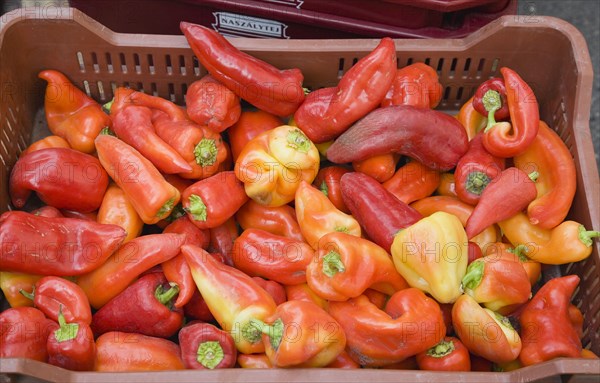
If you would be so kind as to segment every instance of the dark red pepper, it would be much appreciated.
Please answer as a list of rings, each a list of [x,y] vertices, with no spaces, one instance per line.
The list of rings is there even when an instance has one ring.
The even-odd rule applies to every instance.
[[[235,366],[237,359],[237,351],[235,343],[231,335],[227,332],[222,330],[212,324],[195,321],[182,328],[178,336],[183,361],[186,368],[191,369],[207,369],[230,368]]]
[[[272,280],[267,280],[263,278],[259,277],[253,277],[253,280],[256,282],[272,296],[277,306],[278,305],[287,301],[286,291],[282,284]]]
[[[236,239],[239,235],[239,229],[236,220],[232,217],[219,226],[210,229],[210,244],[209,248],[212,253],[219,253],[224,258],[225,262],[223,262],[229,266],[233,266],[233,245]]]
[[[313,185],[323,192],[335,206],[336,208],[345,213],[351,213],[343,201],[340,185],[340,180],[343,175],[351,171],[349,169],[339,166],[329,166],[320,169],[313,183]]]
[[[198,290],[196,289],[192,297],[188,303],[184,307],[185,316],[189,318],[194,319],[200,320],[206,322],[212,322],[216,320],[210,311],[206,302]]]
[[[217,133],[221,132],[235,124],[240,117],[241,113],[240,99],[231,91],[213,77],[208,74],[190,85],[186,93],[186,111],[191,120]]]
[[[30,307],[17,307],[15,308],[10,308],[0,313],[0,358],[27,358],[37,360],[42,362],[46,362],[48,357],[47,346],[47,340],[50,332],[57,328],[56,323],[46,317],[40,310]]]
[[[492,78],[479,85],[472,100],[473,108],[488,119],[486,129],[492,127],[496,122],[496,120],[501,121],[508,119],[510,115],[508,105],[506,87],[502,78]]]
[[[93,334],[90,327],[87,323],[77,322],[67,322],[60,311],[58,317],[59,328],[48,335],[47,346],[49,356],[48,363],[60,367],[71,370],[80,371],[91,371],[94,367],[96,355],[96,347]]]

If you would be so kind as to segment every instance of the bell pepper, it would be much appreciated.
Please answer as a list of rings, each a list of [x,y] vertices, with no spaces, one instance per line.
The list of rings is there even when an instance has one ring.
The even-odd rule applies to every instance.
[[[241,271],[217,261],[201,248],[184,244],[182,251],[186,258],[197,286],[212,313],[222,329],[230,333],[233,337],[239,352],[244,353],[256,353],[265,352],[259,331],[250,324],[252,319],[264,320],[275,312],[276,306],[272,297],[249,276]]]
[[[271,280],[267,280],[263,278],[259,277],[253,277],[252,279],[261,287],[271,295],[274,301],[277,306],[287,301],[286,291],[283,285],[275,281]]]
[[[330,301],[342,301],[359,296],[368,288],[390,295],[397,291],[408,287],[407,283],[396,270],[390,256],[384,249],[365,239],[356,237],[340,232],[332,232],[323,237],[314,255],[314,261],[309,264],[306,269],[306,279],[309,287],[319,296]]]
[[[537,100],[533,91],[529,86],[514,70],[504,67],[499,70],[502,74],[507,93],[507,101],[510,117],[510,123],[497,123],[484,130],[483,143],[484,147],[494,156],[507,158],[516,156],[524,152],[533,141],[537,135],[539,128],[539,108]],[[489,103],[498,105],[500,100],[498,98]]]
[[[183,309],[173,307],[175,298],[179,291],[179,286],[167,280],[163,273],[158,272],[144,275],[101,307],[93,316],[91,327],[96,336],[112,331],[118,331],[142,334],[157,337],[167,338],[175,334],[183,324]]]
[[[221,35],[211,29],[198,25],[186,22],[180,22],[180,28],[194,53],[204,68],[216,79],[241,98],[258,108],[279,116],[287,116],[295,112],[298,107],[304,100],[304,92],[302,86],[303,76],[299,68],[280,70],[265,62],[240,51]]]
[[[568,310],[571,298],[581,279],[576,275],[569,275],[563,277],[551,279],[542,286],[520,314],[519,321],[521,326],[523,346],[519,359],[524,366],[529,366],[559,357],[580,357],[582,349],[580,337],[570,321]]]
[[[211,324],[194,321],[182,328],[178,335],[179,343],[184,364],[187,369],[208,369],[231,368],[235,366],[237,359],[237,350],[232,336],[228,333]]]
[[[273,368],[273,366],[269,359],[265,353],[255,354],[243,354],[239,353],[238,356],[237,361],[241,368],[258,369],[262,369]]]
[[[23,156],[31,152],[47,148],[70,148],[69,143],[63,138],[59,136],[55,135],[50,135],[39,140],[31,144],[22,152],[21,152],[20,156]]]
[[[97,222],[104,224],[114,224],[123,228],[127,234],[124,241],[125,243],[137,237],[141,234],[144,224],[140,217],[122,189],[117,184],[111,183],[105,193],[97,215]]]
[[[382,38],[374,50],[354,64],[342,77],[335,88],[324,88],[309,94],[294,115],[294,120],[298,127],[315,143],[322,143],[337,137],[358,120],[377,107],[383,100],[394,79],[396,64],[396,51],[394,42],[390,37]],[[331,97],[322,97],[324,93]]]
[[[400,156],[394,153],[388,153],[370,157],[363,160],[353,162],[352,165],[354,171],[363,173],[368,175],[375,179],[381,183],[388,181],[394,174],[396,170],[396,166],[399,160]]]
[[[507,90],[503,79],[495,77],[487,80],[478,86],[472,99],[472,105],[475,110],[476,111],[487,118],[486,130],[490,128],[498,121],[506,120],[510,117],[510,113],[507,98]]]
[[[109,182],[108,175],[96,158],[90,155],[68,148],[49,148],[37,150],[21,157],[17,161],[11,172],[9,183],[9,191],[13,205],[18,208],[22,208],[33,190],[42,201],[51,206],[84,212],[91,212],[99,207]]]
[[[265,206],[281,206],[294,200],[295,192],[301,180],[312,183],[318,172],[320,162],[319,153],[315,146],[300,129],[287,125],[283,125],[274,129],[262,133],[248,142],[238,157],[235,167],[235,173],[238,179],[244,183],[246,194],[255,201]]]
[[[110,108],[113,124],[112,129],[117,136],[138,151],[163,173],[175,174],[191,172],[192,168],[180,154],[160,137],[155,130],[153,119],[153,109],[163,103],[171,103],[165,99],[135,91],[131,89],[119,87],[115,92],[115,96]]]
[[[444,171],[454,168],[461,157],[467,152],[468,144],[467,136],[463,127],[456,119],[442,112],[435,110],[417,108],[412,106],[399,105],[375,109],[360,120],[338,137],[327,151],[327,157],[329,161],[340,164],[364,159],[376,155],[390,153],[396,153],[410,157],[435,170]]]
[[[11,307],[30,307],[34,305],[33,301],[22,294],[21,291],[31,294],[33,291],[35,283],[43,277],[42,275],[23,273],[0,271],[0,290],[2,290],[3,296]]]
[[[162,271],[169,282],[173,282],[177,284],[179,291],[177,298],[173,304],[176,308],[180,308],[190,301],[196,288],[188,265],[182,253],[162,263]],[[186,217],[181,217],[167,226],[162,233],[172,233],[185,234],[186,236],[184,243],[198,246],[207,249],[210,242],[210,234],[208,230],[203,230],[198,228]]]
[[[205,322],[214,322],[215,319],[200,292],[196,289],[192,297],[188,303],[183,307],[186,318],[194,320],[199,320]]]
[[[411,287],[415,287],[430,294],[440,303],[452,303],[462,294],[461,281],[466,272],[468,260],[468,247],[465,231],[459,219],[454,215],[441,211],[422,219],[416,223],[399,232],[395,237],[391,250],[395,267]]]
[[[560,137],[541,120],[539,130],[535,139],[525,151],[513,159],[516,167],[526,172],[536,171],[539,175],[536,181],[537,198],[528,205],[527,210],[528,217],[532,223],[542,228],[549,229],[556,227],[565,219],[573,201],[577,184],[575,164],[571,153]]]
[[[210,229],[221,225],[235,214],[238,209],[248,201],[248,197],[245,192],[242,184],[237,178],[233,171],[219,173],[199,181],[187,188],[182,195],[182,201],[184,209],[191,222],[201,229]]]
[[[210,237],[210,244],[209,249],[214,253],[218,253],[222,255],[226,265],[233,266],[233,258],[232,254],[234,241],[239,235],[239,229],[236,221],[234,218],[230,218],[221,225],[214,228],[209,229]]]
[[[77,283],[86,293],[92,307],[99,309],[123,291],[142,273],[163,262],[176,256],[185,240],[185,235],[170,233],[165,234],[151,234],[138,237],[121,246],[109,259],[96,269],[78,278]]]
[[[248,229],[252,228],[266,231],[276,235],[287,237],[294,240],[303,242],[304,240],[300,227],[296,218],[296,213],[295,209],[288,205],[284,205],[275,207],[270,207],[259,204],[253,200],[248,200],[243,206],[239,208],[235,215],[236,220],[242,229]]]
[[[101,266],[121,244],[126,236],[125,232],[121,227],[114,225],[104,225],[91,221],[69,218],[49,218],[18,211],[7,211],[0,216],[0,241],[2,248],[2,257],[0,257],[0,270],[46,275],[65,276],[80,275],[91,271]]]
[[[346,333],[348,351],[353,360],[363,366],[370,367],[376,367],[388,365],[402,361],[434,346],[444,338],[446,331],[441,311],[437,302],[416,288],[408,288],[399,291],[392,295],[384,311],[380,310],[363,295],[343,302],[330,302],[329,313],[339,323]]]
[[[408,205],[399,200],[374,179],[366,175],[353,171],[342,176],[341,181],[341,189],[344,202],[370,239],[385,250],[389,252],[396,233],[421,219],[422,215]]]
[[[255,318],[250,322],[261,331],[266,354],[274,367],[324,367],[333,362],[346,346],[346,336],[343,329],[335,319],[319,306],[309,301],[298,300],[286,302],[278,306],[274,314],[262,321]]]
[[[96,353],[96,346],[91,328],[88,323],[78,322],[67,322],[59,309],[58,319],[59,328],[49,334],[47,342],[48,358],[48,363],[65,369],[77,371],[92,371],[95,365]]]
[[[469,141],[473,139],[482,129],[484,129],[487,123],[487,118],[483,116],[475,110],[472,103],[474,97],[471,97],[468,101],[463,104],[460,109],[458,114],[455,116],[459,122],[463,125],[467,134]]]
[[[235,267],[251,276],[260,276],[287,285],[306,283],[306,268],[311,262],[314,254],[313,250],[308,244],[289,238],[280,236],[258,229],[246,229],[235,241],[232,254]]]
[[[440,173],[425,166],[417,161],[411,161],[400,167],[389,180],[383,182],[383,187],[403,202],[409,204],[420,199],[430,196],[438,187],[440,183]]]
[[[350,211],[345,204],[341,192],[341,177],[350,171],[349,169],[336,165],[323,168],[320,169],[313,183],[313,185],[323,192],[338,210],[348,214]]]
[[[57,328],[56,323],[45,317],[41,311],[32,307],[16,307],[7,309],[0,313],[0,358],[26,358],[44,362],[48,360],[47,341],[50,332]]]
[[[97,354],[94,370],[102,372],[133,372],[137,371],[142,372],[168,370],[181,370],[186,368],[181,357],[181,351],[178,345],[171,341],[165,339],[148,336],[142,334],[118,332],[109,332],[102,335],[96,340]]]
[[[485,257],[507,258],[516,262],[520,262],[528,276],[532,288],[541,278],[541,264],[528,258],[525,254],[528,245],[520,245],[513,247],[512,245],[500,242],[496,242],[488,245],[485,249]]]
[[[515,167],[511,167],[504,170],[487,185],[481,194],[479,201],[467,221],[465,228],[469,239],[482,232],[486,227],[510,217],[524,209],[528,204],[536,198],[537,193],[534,180],[537,175],[534,172],[529,175]]]
[[[457,337],[445,337],[441,342],[426,351],[417,354],[416,359],[419,369],[423,370],[438,371],[471,371],[470,355],[469,352],[462,342]]]
[[[186,94],[186,111],[190,119],[200,125],[205,126],[214,132],[219,133],[236,123],[241,114],[241,106],[239,97],[213,77],[209,75],[206,75],[199,80],[193,82],[188,88]]]
[[[66,76],[56,70],[44,70],[38,74],[38,77],[47,81],[45,100],[45,114],[49,129],[54,134],[63,138],[68,141],[71,148],[86,153],[94,153],[94,140],[103,128],[111,126],[111,119],[102,109],[100,105],[75,86]]]
[[[456,190],[455,178],[453,173],[445,172],[440,175],[440,183],[437,189],[436,188],[436,193],[441,196],[457,197]]]
[[[416,107],[434,109],[439,103],[443,95],[443,88],[439,81],[437,73],[431,66],[418,62],[397,70],[394,79],[381,104],[382,106],[399,105],[411,105]]]
[[[338,210],[328,198],[321,192],[306,182],[301,181],[295,196],[295,210],[298,224],[306,241],[313,249],[317,249],[320,241],[322,237],[329,233],[336,232],[343,232],[357,237],[361,237],[361,230],[360,225],[355,218]]]
[[[96,146],[100,162],[115,182],[123,191],[144,223],[153,224],[168,216],[180,200],[180,193],[176,188],[167,182],[155,166],[140,153],[132,147],[115,137],[103,134],[96,137]]]
[[[328,305],[328,301],[320,296],[314,291],[309,287],[307,283],[292,285],[286,285],[284,286],[286,294],[287,300],[303,300],[310,301],[316,304],[320,307],[327,311]]]
[[[469,204],[474,205],[478,203],[482,193],[486,186],[505,169],[505,162],[504,158],[496,157],[487,152],[482,143],[483,133],[478,133],[469,143],[469,148],[466,154],[457,163],[454,173],[456,194],[460,200]]]
[[[259,109],[254,110],[244,110],[235,124],[232,125],[227,131],[232,154],[233,160],[236,161],[244,147],[251,139],[264,132],[275,128],[279,126],[283,125],[283,121],[278,117]]]

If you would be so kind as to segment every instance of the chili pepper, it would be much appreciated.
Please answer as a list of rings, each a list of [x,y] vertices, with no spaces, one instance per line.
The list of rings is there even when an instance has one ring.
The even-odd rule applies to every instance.
[[[582,346],[581,341],[576,331],[571,324],[568,311],[571,298],[581,279],[576,275],[569,275],[563,277],[551,279],[542,286],[522,311],[519,320],[521,326],[523,346],[519,359],[524,366],[536,364],[559,357],[577,357],[581,356]]]
[[[104,224],[114,224],[120,226],[126,231],[127,235],[124,241],[125,243],[137,237],[141,234],[144,224],[140,217],[122,189],[117,184],[111,183],[105,193],[97,215],[97,222]]]
[[[462,294],[461,281],[466,272],[468,260],[468,248],[466,235],[460,220],[454,215],[441,211],[422,219],[416,223],[399,232],[395,237],[391,250],[395,267],[411,287],[416,287],[430,294],[440,303],[452,303]]]
[[[565,218],[571,206],[576,191],[576,170],[574,161],[569,150],[560,137],[544,122],[540,121],[539,130],[535,139],[525,151],[513,159],[516,167],[524,171],[535,171],[540,174],[536,182],[537,198],[528,205],[527,210],[530,221],[542,228],[550,229],[560,224]]]
[[[313,183],[313,185],[323,192],[335,206],[339,210],[348,214],[350,211],[345,204],[342,196],[341,187],[341,177],[345,174],[350,172],[350,170],[340,166],[330,166],[320,169]]]
[[[50,135],[39,140],[29,145],[19,156],[23,156],[27,154],[41,149],[50,148],[70,148],[69,143],[63,138],[59,136],[55,135]]]
[[[537,135],[539,128],[539,108],[538,103],[533,91],[529,86],[516,72],[508,68],[504,67],[500,69],[507,91],[507,101],[511,123],[497,123],[484,131],[483,142],[484,147],[494,156],[507,158],[516,156],[522,153],[533,141]],[[498,104],[498,100],[489,102],[492,104]]]
[[[366,174],[372,177],[381,183],[388,181],[394,174],[396,170],[396,164],[398,163],[400,156],[394,153],[388,153],[386,154],[376,155],[360,161],[354,161],[352,164],[354,171]]]
[[[346,337],[343,329],[335,319],[319,306],[309,301],[298,300],[286,302],[278,306],[274,314],[269,317],[264,321],[252,318],[251,323],[263,333],[262,337],[266,354],[274,367],[323,367],[334,361],[346,346]],[[289,331],[297,331],[298,336],[292,337],[288,336]]]
[[[185,315],[188,318],[205,322],[211,322],[216,321],[200,292],[196,289],[194,292],[192,297],[188,303],[183,307]]]
[[[444,196],[457,197],[456,190],[455,178],[453,173],[445,172],[446,173],[441,173],[440,178],[440,183],[436,191],[440,196]]]
[[[91,271],[102,265],[124,240],[126,233],[121,227],[114,225],[105,225],[90,221],[68,218],[47,218],[19,211],[7,211],[0,216],[0,242],[2,246],[2,257],[0,257],[0,270],[48,275],[65,276],[80,275]]]
[[[241,368],[262,369],[273,368],[273,366],[269,359],[265,353],[253,354],[243,354],[239,353],[238,356],[237,361]]]
[[[184,364],[187,369],[207,369],[232,368],[235,366],[237,358],[237,350],[232,336],[228,333],[211,324],[194,321],[183,327],[179,333],[178,337]]]
[[[259,134],[277,127],[283,125],[283,121],[278,117],[259,109],[254,110],[244,110],[235,124],[230,127],[227,132],[232,153],[233,160],[236,161],[244,147],[248,142]]]
[[[384,188],[390,192],[400,200],[405,203],[409,204],[420,199],[427,197],[433,193],[438,187],[440,183],[440,173],[427,167],[416,161],[410,161],[398,169],[391,178],[383,183]]]
[[[487,117],[488,122],[487,123],[486,130],[490,128],[498,121],[506,120],[510,117],[506,86],[503,79],[495,77],[485,81],[477,88],[472,99],[472,104],[474,109],[483,116]]]
[[[174,300],[179,291],[179,287],[174,283],[169,283],[162,272],[145,274],[113,298],[100,308],[93,316],[91,327],[95,335],[100,335],[112,331],[118,331],[143,334],[158,337],[167,338],[175,334],[181,327],[183,323],[183,309],[173,307]]]
[[[380,310],[363,295],[344,302],[330,302],[329,312],[332,317],[337,320],[346,333],[348,347],[348,351],[353,360],[363,366],[370,367],[383,366],[402,361],[437,344],[443,338],[446,331],[441,311],[437,302],[416,288],[408,288],[399,291],[392,295],[384,311]],[[397,346],[402,343],[402,347]]]
[[[86,153],[94,153],[94,140],[103,128],[111,126],[111,118],[103,111],[101,106],[70,82],[68,78],[58,71],[52,70],[44,70],[38,74],[38,77],[47,81],[45,100],[45,114],[49,129],[52,133],[65,139],[73,149]]]
[[[230,266],[233,266],[233,245],[236,239],[239,235],[239,231],[237,223],[234,218],[230,218],[223,223],[222,225],[209,229],[210,235],[210,244],[209,248],[213,252],[219,253],[224,257],[225,263]]]
[[[74,322],[90,325],[92,319],[92,315],[88,299],[82,289],[75,283],[60,277],[50,276],[46,276],[39,280],[35,285],[34,291],[29,297],[25,291],[21,293],[32,299],[36,308],[43,312],[49,318],[56,322],[59,322],[59,318],[62,314],[63,319],[69,323]]]
[[[517,246],[522,244],[528,246],[538,246],[547,242],[551,236],[551,230],[543,229],[536,225],[531,224],[526,214],[521,212],[519,212],[508,218],[497,223],[506,239],[514,245]]]
[[[185,240],[185,235],[170,233],[165,234],[153,234],[141,236],[130,241],[122,246],[105,262],[93,271],[78,278],[77,283],[85,292],[92,307],[99,309],[123,291],[142,273],[163,262],[176,256]]]
[[[35,151],[19,158],[12,170],[9,182],[9,191],[13,205],[18,208],[22,208],[33,190],[42,201],[51,206],[84,212],[90,212],[97,209],[100,205],[109,181],[108,176],[97,159],[90,155],[68,148],[48,148]]]
[[[242,52],[223,37],[212,29],[186,22],[181,22],[180,27],[194,53],[200,62],[212,76],[241,98],[258,108],[279,116],[287,116],[295,112],[298,107],[304,100],[304,92],[302,86],[303,76],[299,68],[280,70],[261,60]]]
[[[497,257],[510,259],[516,262],[520,262],[528,276],[531,286],[535,285],[541,279],[541,264],[528,258],[525,254],[527,249],[527,245],[519,245],[513,248],[510,244],[499,242],[489,244],[485,250],[485,257]]]
[[[443,93],[443,89],[439,81],[437,73],[432,67],[426,64],[418,62],[407,66],[397,70],[394,79],[381,104],[382,106],[399,105],[411,105],[416,107],[433,109],[440,103]]]
[[[46,345],[49,333],[57,327],[56,323],[45,317],[41,311],[32,307],[16,307],[14,308],[9,308],[0,313],[0,358],[26,358],[46,362],[48,358],[48,353]]]
[[[235,166],[235,173],[238,179],[244,183],[246,193],[250,198],[263,205],[270,206],[281,206],[294,200],[296,189],[301,181],[312,182],[318,172],[320,162],[319,153],[315,146],[300,129],[285,124],[276,128],[260,134],[248,142],[239,156]]]
[[[292,285],[284,285],[286,293],[287,300],[303,300],[310,301],[316,304],[327,311],[328,307],[328,301],[320,296],[314,291],[309,287],[307,283]]]
[[[184,244],[182,249],[191,270],[198,289],[205,300],[211,312],[223,330],[230,332],[233,337],[239,352],[244,353],[259,353],[264,351],[264,346],[261,340],[260,333],[251,324],[252,319],[264,320],[275,312],[276,306],[272,297],[249,276],[241,271],[217,261],[201,248]]]
[[[286,291],[283,285],[275,281],[271,280],[267,280],[263,278],[259,277],[253,277],[252,279],[260,286],[271,295],[274,301],[277,306],[286,301],[287,302]]]
[[[336,138],[358,120],[377,107],[383,100],[394,79],[396,64],[396,51],[394,42],[390,37],[382,38],[374,50],[354,64],[342,77],[337,86],[330,90],[310,93],[294,115],[294,120],[298,127],[314,142],[321,143]],[[330,94],[331,91],[331,98],[325,106],[321,96]]]
[[[368,287],[389,295],[408,286],[406,282],[396,270],[390,256],[384,249],[365,239],[356,237],[340,232],[332,232],[323,237],[314,255],[314,261],[309,264],[306,269],[306,279],[309,286],[320,297],[333,301],[342,301],[361,295]]]
[[[361,237],[361,231],[360,224],[352,216],[339,211],[327,197],[321,192],[302,180],[295,194],[295,208],[297,220],[303,236],[307,242],[313,249],[317,249],[320,241],[322,237],[329,233],[336,232],[343,232],[357,237]]]
[[[223,131],[237,122],[241,114],[241,107],[239,97],[213,77],[209,75],[206,75],[199,80],[193,82],[187,89],[186,96],[187,113],[191,120],[200,125],[208,127],[211,130],[218,133]]]
[[[31,294],[33,291],[35,283],[43,277],[42,275],[38,275],[26,273],[21,273],[0,271],[0,288],[4,296],[4,297],[11,307],[30,307],[34,305],[32,300],[23,295],[21,291]]]
[[[471,367],[469,351],[457,337],[446,337],[436,345],[426,351],[418,353],[416,358],[419,369],[423,370],[440,371],[471,371]]]
[[[175,187],[168,183],[154,165],[135,149],[124,142],[109,135],[99,135],[96,139],[96,146],[100,162],[115,182],[123,191],[144,223],[153,224],[168,216],[179,201],[180,193]]]
[[[299,241],[305,241],[296,217],[296,213],[295,209],[288,205],[284,205],[275,207],[264,206],[252,200],[248,200],[236,213],[235,218],[243,230],[252,228],[264,230],[273,234],[285,237]]]
[[[535,172],[529,175],[514,167],[511,167],[504,170],[487,185],[481,194],[479,201],[467,221],[465,228],[469,239],[480,233],[487,227],[510,217],[524,209],[528,204],[536,198],[537,193],[534,180],[536,176]]]
[[[49,334],[47,341],[48,359],[48,363],[65,369],[77,371],[91,371],[94,367],[96,356],[96,347],[93,334],[88,323],[80,322],[67,322],[59,308],[58,318],[59,328]]]
[[[358,221],[370,239],[385,250],[389,252],[396,233],[421,219],[422,215],[412,208],[398,199],[373,178],[357,172],[352,172],[342,176],[341,181],[342,196],[353,217]]]
[[[50,218],[64,217],[64,216],[60,210],[54,207],[49,205],[46,205],[34,210],[33,210],[29,213],[39,216]]]
[[[468,144],[467,136],[463,127],[456,119],[442,112],[434,110],[417,108],[412,106],[391,106],[374,110],[357,122],[337,138],[327,151],[327,159],[334,163],[346,163],[364,159],[378,154],[395,153],[408,156],[435,170],[444,171],[454,168],[459,159],[467,152]]]
[[[463,104],[456,118],[464,127],[467,134],[469,140],[471,140],[486,126],[487,122],[487,118],[477,112],[473,106],[473,96],[467,102]]]
[[[461,201],[474,205],[478,203],[482,193],[489,183],[501,173],[505,168],[505,162],[504,158],[496,157],[487,152],[482,143],[483,133],[478,133],[469,143],[469,148],[466,154],[457,163],[454,173],[456,194]]]
[[[166,339],[147,336],[142,334],[118,332],[109,332],[102,335],[96,340],[97,356],[94,371],[113,372],[131,372],[138,371],[143,372],[165,370],[180,370],[185,368],[181,355],[180,347],[175,343]]]

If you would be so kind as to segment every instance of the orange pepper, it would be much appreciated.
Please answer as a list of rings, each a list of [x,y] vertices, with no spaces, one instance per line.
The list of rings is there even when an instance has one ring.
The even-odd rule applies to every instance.
[[[25,296],[21,291],[32,294],[34,286],[39,279],[43,278],[43,275],[37,275],[25,273],[0,271],[0,288],[11,307],[20,307],[24,306],[33,307],[34,305],[33,300]]]
[[[486,126],[487,122],[487,118],[475,110],[472,103],[473,97],[467,101],[461,108],[458,115],[456,117],[459,121],[464,126],[467,133],[468,139],[470,140],[482,129]]]
[[[371,157],[364,160],[352,162],[353,170],[366,174],[372,177],[381,183],[391,179],[396,169],[396,165],[400,158],[400,155],[393,153],[388,153]]]
[[[417,161],[412,161],[399,168],[389,180],[383,183],[384,188],[393,194],[403,202],[408,204],[431,195],[438,187],[440,183],[440,176],[439,172],[429,168]]]
[[[444,196],[457,197],[454,174],[446,172],[440,175],[440,183],[436,191],[438,195]]]
[[[28,153],[41,149],[48,148],[70,148],[69,143],[63,138],[59,136],[55,135],[50,135],[33,143],[26,148],[19,156],[23,156]]]
[[[491,243],[486,246],[485,256],[496,257],[496,256],[505,257],[513,257],[513,259],[520,262],[528,275],[531,286],[537,283],[541,277],[541,264],[528,258],[523,254],[526,247],[523,244],[513,248],[512,245],[500,242]]]
[[[97,214],[97,222],[105,224],[115,224],[121,226],[127,233],[124,243],[129,241],[141,234],[144,223],[127,197],[124,192],[120,187],[113,183],[109,185]]]

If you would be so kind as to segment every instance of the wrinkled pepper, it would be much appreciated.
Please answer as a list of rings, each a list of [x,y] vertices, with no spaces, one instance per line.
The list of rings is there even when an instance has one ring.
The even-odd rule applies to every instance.
[[[259,229],[278,235],[290,238],[299,241],[305,241],[296,217],[296,213],[295,209],[288,205],[284,205],[275,207],[270,207],[259,204],[253,200],[248,200],[243,206],[239,208],[235,215],[236,220],[242,229],[248,229],[252,228]]]
[[[433,109],[438,105],[442,98],[443,94],[443,88],[439,81],[437,73],[432,67],[426,64],[418,62],[407,66],[397,70],[395,74],[394,79],[381,104],[382,106],[399,105],[411,105],[416,107]]]
[[[383,183],[384,188],[390,192],[400,200],[405,203],[409,204],[413,202],[429,196],[437,189],[440,183],[440,173],[425,166],[417,161],[410,161],[398,169],[391,178]]]
[[[114,183],[109,185],[105,193],[97,215],[97,222],[104,224],[114,224],[120,226],[126,231],[127,235],[124,241],[125,243],[137,237],[141,234],[144,224],[140,217],[122,189]]]
[[[241,114],[241,106],[239,97],[213,77],[209,75],[206,75],[199,80],[193,82],[188,88],[186,94],[186,112],[190,119],[200,125],[205,126],[214,132],[219,133],[236,123]]]
[[[78,322],[68,322],[59,310],[58,320],[59,328],[49,334],[47,342],[48,358],[48,363],[65,369],[77,371],[92,371],[95,365],[96,353],[96,346],[91,328],[88,323]]]
[[[196,321],[188,324],[182,328],[178,335],[179,343],[184,364],[187,369],[208,369],[231,368],[235,366],[237,358],[237,350],[232,336],[228,333],[211,324]]]
[[[454,337],[445,337],[442,341],[426,351],[417,354],[416,359],[419,369],[423,370],[438,371],[471,371],[470,355],[468,350],[458,338]]]
[[[487,122],[487,118],[483,116],[475,110],[472,103],[474,97],[471,97],[468,101],[461,106],[459,112],[456,116],[457,120],[462,124],[467,134],[469,140],[471,140],[486,126]]]
[[[36,282],[44,276],[35,274],[0,271],[0,290],[2,290],[3,296],[11,307],[22,307],[26,306],[30,307],[34,305],[33,301],[22,294],[21,291],[31,294],[32,293]]]
[[[222,255],[226,264],[233,267],[233,245],[236,239],[239,235],[239,230],[237,222],[234,218],[230,218],[221,225],[214,228],[209,229],[210,237],[210,243],[209,248],[212,253],[218,253]]]
[[[359,161],[354,161],[352,164],[354,171],[366,174],[372,177],[382,183],[387,181],[392,178],[396,170],[396,166],[399,160],[400,156],[394,153],[388,153],[373,156]]]
[[[323,192],[335,206],[339,210],[345,213],[350,213],[350,211],[345,204],[341,192],[341,177],[352,170],[339,166],[332,165],[334,166],[328,166],[320,169],[313,183],[313,185]]]
[[[236,161],[244,147],[248,142],[259,134],[277,127],[283,125],[283,121],[278,117],[259,109],[254,110],[244,110],[235,124],[230,127],[227,131],[227,135],[229,139],[233,160]]]
[[[506,120],[510,117],[510,113],[507,98],[507,93],[505,84],[502,78],[495,77],[485,81],[478,86],[472,99],[472,105],[475,110],[476,111],[487,118],[486,129],[491,128],[496,122],[496,120],[501,121]]]
[[[48,318],[38,309],[31,307],[17,307],[7,309],[0,313],[0,358],[26,358],[44,362],[48,360],[47,341],[49,334],[57,328],[56,323]]]
[[[70,148],[69,144],[66,140],[59,136],[54,135],[50,135],[39,140],[31,144],[22,152],[21,152],[20,156],[23,156],[31,152],[47,148]]]

